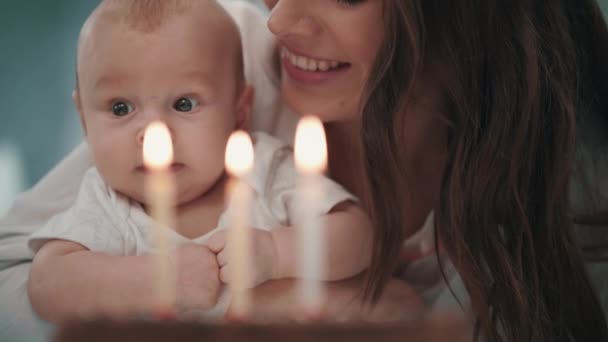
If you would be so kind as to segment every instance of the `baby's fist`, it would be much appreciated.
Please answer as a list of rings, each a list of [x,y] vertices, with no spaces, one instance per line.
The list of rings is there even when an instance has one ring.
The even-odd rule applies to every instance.
[[[245,255],[244,259],[247,264],[246,271],[250,274],[245,281],[246,288],[252,288],[266,281],[277,277],[277,269],[278,265],[277,258],[277,251],[274,240],[271,233],[267,231],[258,229],[250,229],[248,231],[250,238],[250,255]],[[213,235],[208,242],[209,249],[217,254],[217,261],[220,268],[220,280],[228,285],[232,282],[231,273],[234,266],[234,261],[230,260],[231,256],[230,251],[233,247],[229,237],[231,232],[227,230],[221,230]]]

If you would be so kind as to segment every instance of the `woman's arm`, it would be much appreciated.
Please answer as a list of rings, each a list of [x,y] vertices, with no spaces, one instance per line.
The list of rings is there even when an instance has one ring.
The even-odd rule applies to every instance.
[[[325,321],[356,321],[379,322],[390,322],[412,320],[422,315],[425,310],[424,304],[414,289],[404,282],[395,279],[389,283],[376,305],[371,306],[363,301],[362,291],[365,279],[363,274],[347,280],[326,283],[326,301],[319,318]],[[298,297],[298,285],[296,279],[286,279],[267,282],[251,290],[252,300],[252,306],[256,311],[254,320],[264,322],[300,321],[304,318],[300,315]],[[227,316],[232,314],[229,308]]]
[[[119,317],[153,312],[156,296],[154,265],[156,256],[147,255],[139,256],[112,256],[102,253],[90,251],[76,243],[59,240],[54,240],[45,244],[37,253],[32,266],[28,286],[28,290],[32,305],[42,318],[55,323],[60,323],[70,319],[100,316]],[[218,266],[214,255],[204,246],[189,244],[180,247],[175,254],[168,256],[174,268],[178,270],[177,282],[178,306],[186,308],[209,309],[215,305],[219,292]]]
[[[18,195],[13,205],[4,217],[0,217],[0,271],[21,262],[32,259],[32,253],[27,247],[28,236],[42,227],[54,216],[70,207],[74,203],[82,180],[85,173],[93,164],[87,145],[81,144],[33,187],[29,190]]]
[[[404,334],[403,338],[412,341],[442,341],[465,342],[472,341],[473,331],[473,322],[463,311],[447,310],[435,311],[425,307],[415,290],[406,283],[397,279],[390,281],[376,305],[372,306],[363,304],[361,293],[361,289],[364,279],[362,275],[351,279],[327,284],[327,298],[325,307],[320,320],[328,322],[344,321],[380,324],[388,328],[393,328],[395,332]],[[263,323],[300,322],[304,320],[302,316],[298,314],[297,285],[296,280],[281,280],[268,282],[252,290],[253,299],[252,305],[255,309],[255,315],[250,318]],[[229,309],[227,316],[231,314]]]

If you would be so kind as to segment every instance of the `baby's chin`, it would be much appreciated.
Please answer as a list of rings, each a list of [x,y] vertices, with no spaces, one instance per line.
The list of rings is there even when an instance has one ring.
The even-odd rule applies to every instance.
[[[112,185],[110,181],[108,185],[116,192],[116,193],[130,201],[133,204],[138,204],[145,208],[150,205],[150,200],[146,193],[145,182],[142,180],[141,182],[137,181],[137,185],[131,183],[129,184],[134,186],[128,186]]]
[[[177,190],[177,206],[187,206],[195,203],[205,198],[208,199],[213,196],[217,193],[219,195],[216,190],[221,190],[223,193],[223,189],[218,188],[219,184],[216,182],[209,184],[200,184],[185,186],[180,184]]]
[[[174,189],[173,189],[175,196],[172,201],[174,207],[181,207],[190,205],[196,203],[200,200],[205,199],[205,201],[211,197],[221,199],[224,191],[225,183],[225,177],[220,176],[214,181],[197,184],[193,184],[185,178],[175,178]],[[144,208],[149,207],[151,200],[147,196],[144,181],[140,186],[128,187],[113,186],[110,184],[114,191],[130,200],[139,204]]]
[[[173,207],[178,207],[183,206],[195,201],[204,195],[205,191],[192,191],[195,190],[191,188],[184,190],[180,191],[180,189],[174,189],[176,192],[176,196],[171,200]],[[116,191],[127,198],[131,201],[135,202],[139,204],[144,208],[150,206],[152,199],[148,198],[145,192],[141,193],[137,191]]]
[[[284,97],[289,107],[296,113],[316,113],[320,120],[326,123],[335,122],[354,121],[358,120],[358,116],[353,114],[358,112],[357,106],[341,101],[319,101],[316,99],[306,98],[293,94],[284,94]]]
[[[145,194],[138,191],[121,189],[114,188],[114,191],[120,195],[127,198],[130,201],[135,202],[139,204],[144,207],[148,205]]]

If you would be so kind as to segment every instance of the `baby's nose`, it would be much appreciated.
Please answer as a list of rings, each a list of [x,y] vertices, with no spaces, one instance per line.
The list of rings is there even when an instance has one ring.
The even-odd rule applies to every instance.
[[[155,120],[148,123],[139,129],[135,137],[137,146],[143,149],[146,132],[148,128],[152,125],[161,123],[165,126],[168,131],[169,137],[172,144],[175,144],[175,137],[176,135],[174,130],[170,123],[164,120]]]
[[[139,130],[136,136],[136,143],[139,147],[143,148],[143,146],[145,131],[146,127],[143,127],[143,128]]]

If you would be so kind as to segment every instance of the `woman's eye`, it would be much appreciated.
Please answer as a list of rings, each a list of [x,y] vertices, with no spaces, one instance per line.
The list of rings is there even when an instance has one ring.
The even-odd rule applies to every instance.
[[[120,117],[126,116],[127,115],[131,113],[134,109],[132,105],[130,103],[121,101],[120,102],[116,102],[112,104],[112,112],[115,116]]]
[[[196,100],[192,98],[188,97],[181,97],[183,98],[179,98],[174,104],[173,107],[176,111],[183,112],[189,112],[193,110],[199,106],[199,102]]]

